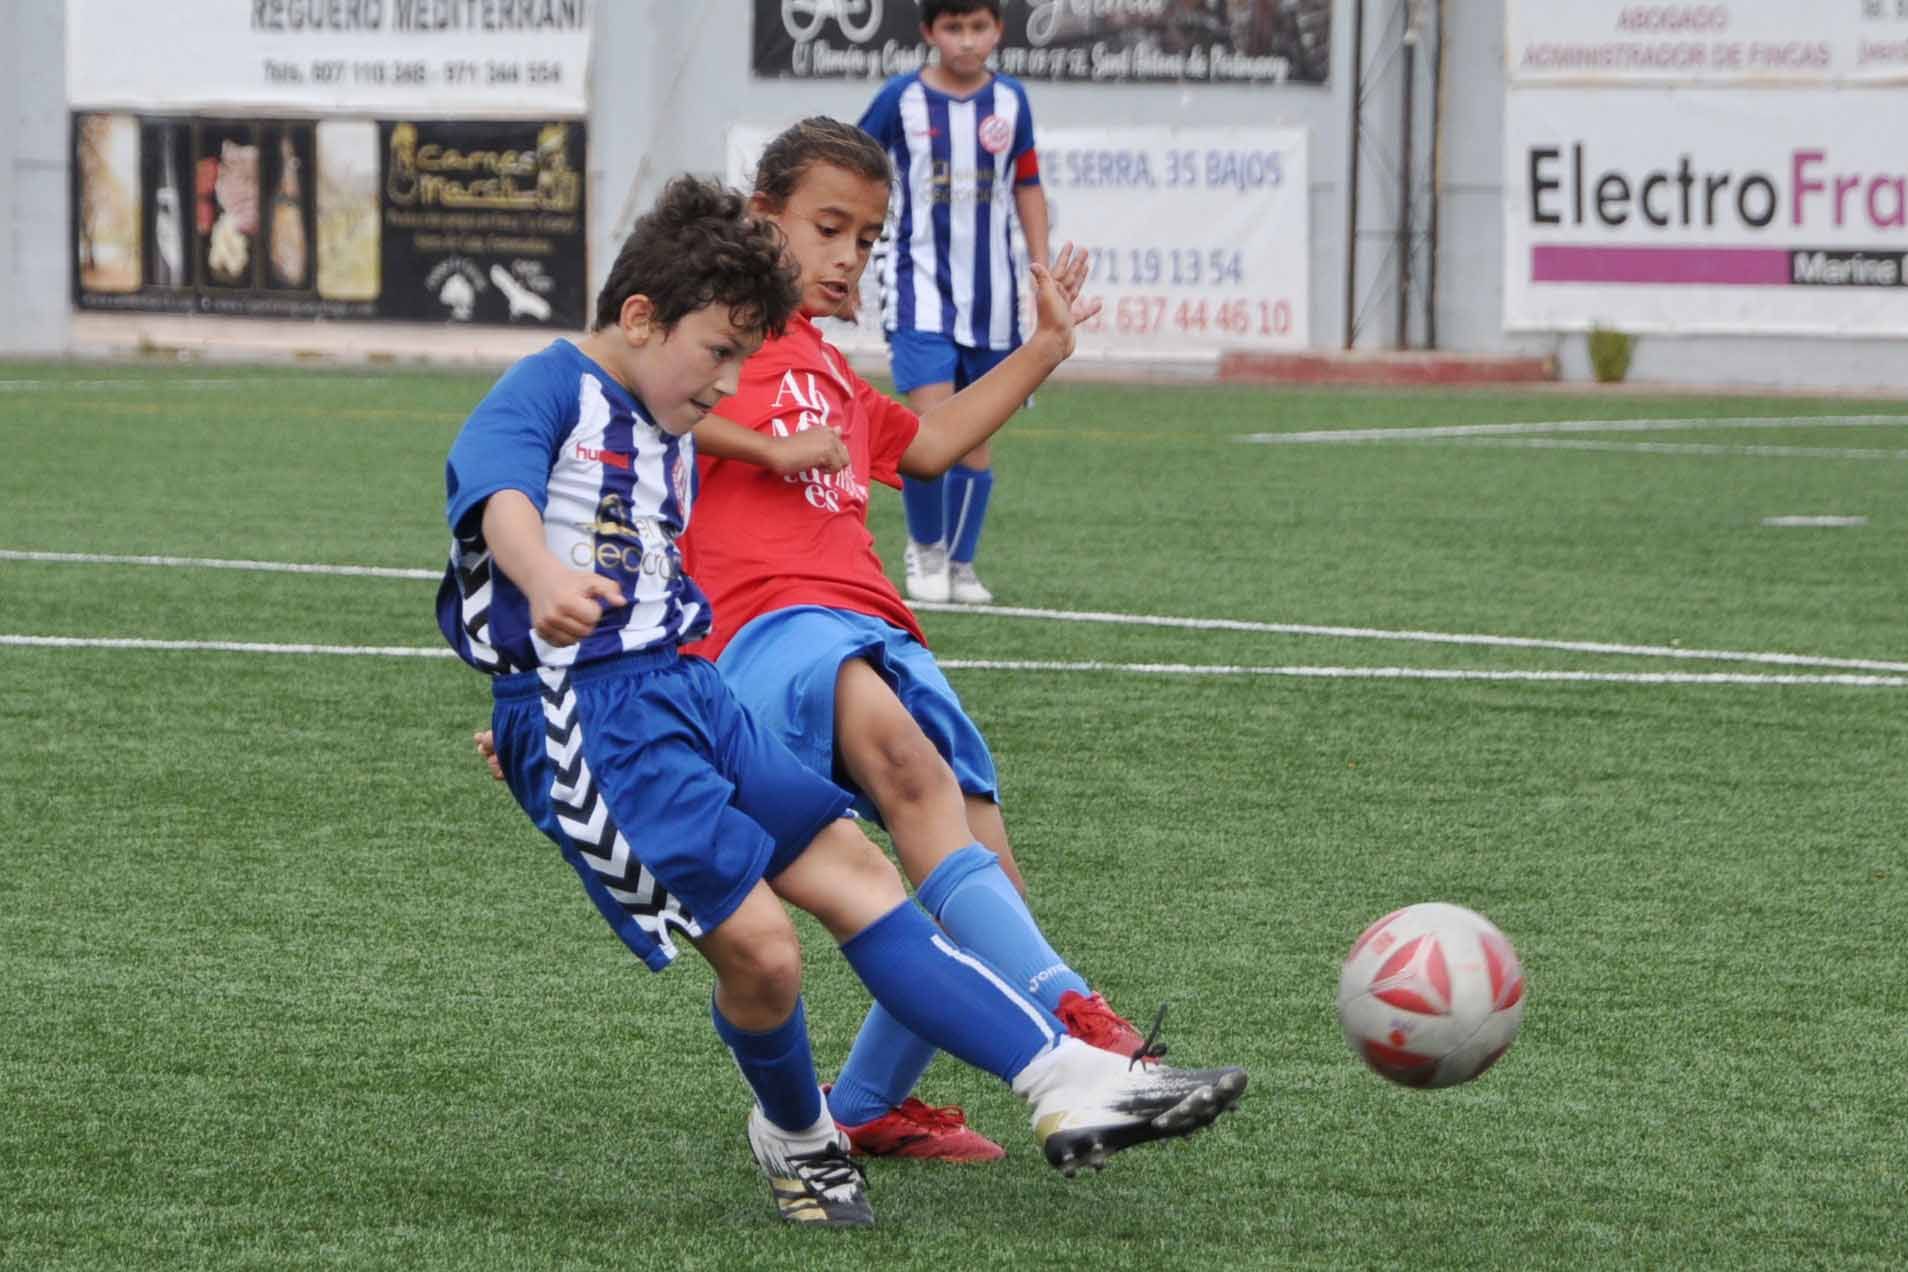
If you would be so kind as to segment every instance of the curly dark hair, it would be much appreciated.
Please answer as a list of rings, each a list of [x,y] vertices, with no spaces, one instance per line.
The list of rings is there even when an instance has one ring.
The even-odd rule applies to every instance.
[[[870,180],[890,184],[893,170],[881,143],[860,128],[829,117],[815,115],[790,126],[769,142],[756,166],[754,189],[778,209],[793,193],[808,168],[818,164],[837,167]]]
[[[744,196],[717,183],[684,174],[669,181],[653,208],[638,219],[623,245],[597,298],[594,330],[617,325],[625,302],[633,295],[644,295],[653,303],[657,324],[666,332],[688,314],[712,305],[727,305],[735,325],[779,337],[800,300],[798,267],[784,261],[782,236],[772,224],[750,216]]]

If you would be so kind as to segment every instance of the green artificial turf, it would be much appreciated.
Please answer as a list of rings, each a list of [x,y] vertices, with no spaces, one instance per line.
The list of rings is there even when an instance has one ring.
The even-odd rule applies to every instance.
[[[0,646],[0,1266],[25,1269],[478,1268],[1898,1268],[1908,1254],[1908,984],[1900,945],[1908,919],[1908,691],[1897,684],[1908,656],[1908,419],[1814,427],[1807,421],[1898,407],[1784,400],[1299,391],[1058,383],[996,440],[999,482],[980,567],[1004,606],[1235,623],[1223,628],[933,611],[926,630],[998,756],[1009,823],[1038,913],[1058,947],[1133,1017],[1166,1000],[1173,1059],[1247,1065],[1253,1086],[1240,1111],[1188,1143],[1146,1147],[1070,1184],[1045,1167],[1009,1091],[944,1059],[921,1089],[1009,1147],[998,1166],[872,1165],[873,1231],[812,1233],[777,1224],[741,1133],[747,1093],[707,1024],[708,971],[693,958],[652,977],[625,954],[559,859],[469,754],[488,702],[481,678],[450,659],[209,649]],[[0,550],[388,567],[420,578],[0,558],[0,636],[437,649],[430,602],[448,537],[440,519],[443,452],[490,375],[101,364],[0,364]],[[1438,898],[1483,910],[1516,942],[1532,987],[1522,1037],[1478,1083],[1432,1094],[1392,1088],[1352,1059],[1331,1011],[1340,957],[1365,923],[1399,904]],[[1697,428],[1255,445],[1249,434],[1612,418],[1706,420]],[[803,920],[809,1018],[825,1073],[845,1055],[866,1000],[816,924]],[[1739,676],[1739,682],[1415,679],[1424,672]],[[899,499],[878,492],[875,533],[898,572]],[[1866,516],[1851,528],[1767,527],[1786,515]],[[1131,663],[1231,667],[1230,675],[1128,671]]]

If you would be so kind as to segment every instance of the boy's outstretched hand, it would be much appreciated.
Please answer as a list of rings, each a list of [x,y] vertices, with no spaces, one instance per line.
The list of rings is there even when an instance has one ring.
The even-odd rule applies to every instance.
[[[1102,302],[1099,298],[1081,299],[1080,294],[1089,270],[1089,253],[1067,241],[1055,257],[1050,267],[1035,264],[1031,266],[1035,289],[1036,332],[1057,335],[1063,340],[1064,355],[1070,355],[1074,346],[1074,329],[1076,325],[1090,320],[1101,311]]]

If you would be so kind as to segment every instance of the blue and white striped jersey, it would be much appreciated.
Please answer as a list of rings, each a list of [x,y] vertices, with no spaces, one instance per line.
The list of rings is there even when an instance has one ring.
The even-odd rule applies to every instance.
[[[999,73],[969,97],[954,97],[931,88],[915,72],[890,78],[861,118],[860,126],[880,141],[889,154],[899,178],[890,219],[890,244],[882,269],[885,329],[938,332],[969,348],[1011,349],[1023,341],[1014,189],[1039,182],[1031,108],[1020,82]]]
[[[560,340],[511,367],[472,412],[452,446],[446,468],[447,514],[452,531],[451,558],[437,598],[438,626],[463,660],[492,675],[593,662],[626,652],[672,646],[698,638],[710,627],[707,597],[683,571],[676,541],[689,520],[695,476],[693,442],[658,429],[633,395],[571,342]],[[492,495],[505,490],[521,491],[542,513],[548,548],[561,562],[616,581],[627,604],[604,612],[594,632],[577,644],[554,648],[534,633],[526,595],[496,567],[482,535],[482,506]]]

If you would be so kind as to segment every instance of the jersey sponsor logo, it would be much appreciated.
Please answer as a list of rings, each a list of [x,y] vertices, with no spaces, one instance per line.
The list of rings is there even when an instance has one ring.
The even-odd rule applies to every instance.
[[[630,575],[647,574],[666,582],[676,576],[680,567],[673,536],[667,526],[654,517],[632,515],[627,501],[613,492],[601,496],[594,520],[577,527],[591,534],[593,538],[572,544],[569,558],[576,567]]]
[[[779,438],[814,428],[830,427],[835,407],[814,373],[798,373],[791,370],[784,372],[772,409],[780,411],[791,405],[798,408],[792,415],[778,415],[770,419],[770,431]],[[845,506],[868,503],[868,492],[851,467],[832,473],[813,468],[785,475],[784,482],[802,485],[805,502],[819,511],[838,514]]]
[[[993,114],[982,120],[978,127],[978,142],[989,154],[999,154],[1007,150],[1013,139],[1013,124],[1005,117],[999,114]]]
[[[575,447],[576,457],[585,462],[597,463],[622,470],[627,470],[631,467],[632,457],[625,453],[604,450],[579,442]]]

